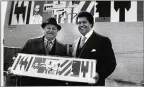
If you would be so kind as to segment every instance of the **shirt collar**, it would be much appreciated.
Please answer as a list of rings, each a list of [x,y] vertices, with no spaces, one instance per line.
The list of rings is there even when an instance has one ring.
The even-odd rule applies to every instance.
[[[44,42],[47,43],[48,41],[44,36]],[[54,44],[54,40],[56,40],[55,39],[51,40],[52,44]]]
[[[92,34],[93,33],[93,29],[91,29],[85,36],[86,38],[85,43],[87,41]],[[82,38],[84,37],[83,35]]]

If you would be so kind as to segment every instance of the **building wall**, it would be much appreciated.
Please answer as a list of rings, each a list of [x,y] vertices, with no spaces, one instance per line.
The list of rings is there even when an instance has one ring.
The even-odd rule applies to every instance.
[[[143,22],[96,22],[94,26],[94,30],[102,35],[106,36],[110,38],[112,43],[112,46],[116,55],[117,63],[117,67],[113,74],[108,78],[122,79],[128,81],[141,82],[139,81],[143,80],[143,45]],[[40,25],[24,25],[12,26],[8,26],[9,12],[11,11],[7,10],[4,29],[4,46],[15,47],[23,47],[26,42],[29,38],[33,38],[38,36],[42,36],[43,34],[43,30]],[[62,27],[61,31],[58,34],[57,39],[63,43],[66,44],[72,44],[80,35],[80,33],[79,33],[76,25],[71,23],[64,23],[59,25],[63,26]],[[10,9],[10,4],[9,2],[9,7],[6,9]]]

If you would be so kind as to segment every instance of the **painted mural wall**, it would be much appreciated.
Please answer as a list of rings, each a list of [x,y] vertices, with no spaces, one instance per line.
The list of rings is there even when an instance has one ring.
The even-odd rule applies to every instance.
[[[23,46],[28,39],[31,38],[43,35],[43,30],[41,27],[41,23],[47,18],[51,17],[55,17],[62,27],[62,30],[58,33],[58,37],[57,38],[62,42],[66,44],[72,44],[74,40],[76,40],[80,34],[75,23],[75,19],[78,12],[81,11],[87,11],[91,13],[94,16],[95,20],[94,30],[99,33],[103,35],[108,36],[112,41],[114,48],[116,52],[121,52],[125,50],[129,50],[134,49],[134,50],[143,48],[142,47],[143,39],[142,40],[143,34],[143,2],[141,1],[129,1],[131,2],[125,1],[121,2],[113,1],[9,1],[8,4],[5,22],[4,31],[4,44],[5,46],[16,47],[23,47]],[[124,5],[119,5],[116,3],[122,4]],[[126,46],[123,48],[122,50],[122,46]],[[134,46],[137,48],[132,48]]]

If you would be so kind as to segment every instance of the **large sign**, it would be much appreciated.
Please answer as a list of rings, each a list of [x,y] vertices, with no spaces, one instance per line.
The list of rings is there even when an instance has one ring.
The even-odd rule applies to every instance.
[[[80,82],[91,83],[95,83],[95,79],[92,78],[95,76],[96,66],[96,60],[90,59],[86,59],[68,58],[59,57],[49,56],[41,56],[37,55],[23,54],[19,53],[16,58],[12,66],[12,73],[19,75],[35,77],[42,78],[53,79],[62,80],[73,81]]]

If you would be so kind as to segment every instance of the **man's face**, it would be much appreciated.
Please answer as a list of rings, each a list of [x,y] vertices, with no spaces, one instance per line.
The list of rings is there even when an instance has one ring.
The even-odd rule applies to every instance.
[[[40,6],[38,5],[36,5],[34,10],[36,11],[34,12],[39,12]]]
[[[88,20],[87,21],[86,17],[79,17],[77,21],[78,28],[81,34],[85,36],[91,29],[91,25],[93,24],[90,24]]]
[[[58,31],[58,30],[56,26],[51,24],[47,24],[44,28],[44,32],[45,36],[48,40],[52,40],[56,38]]]

